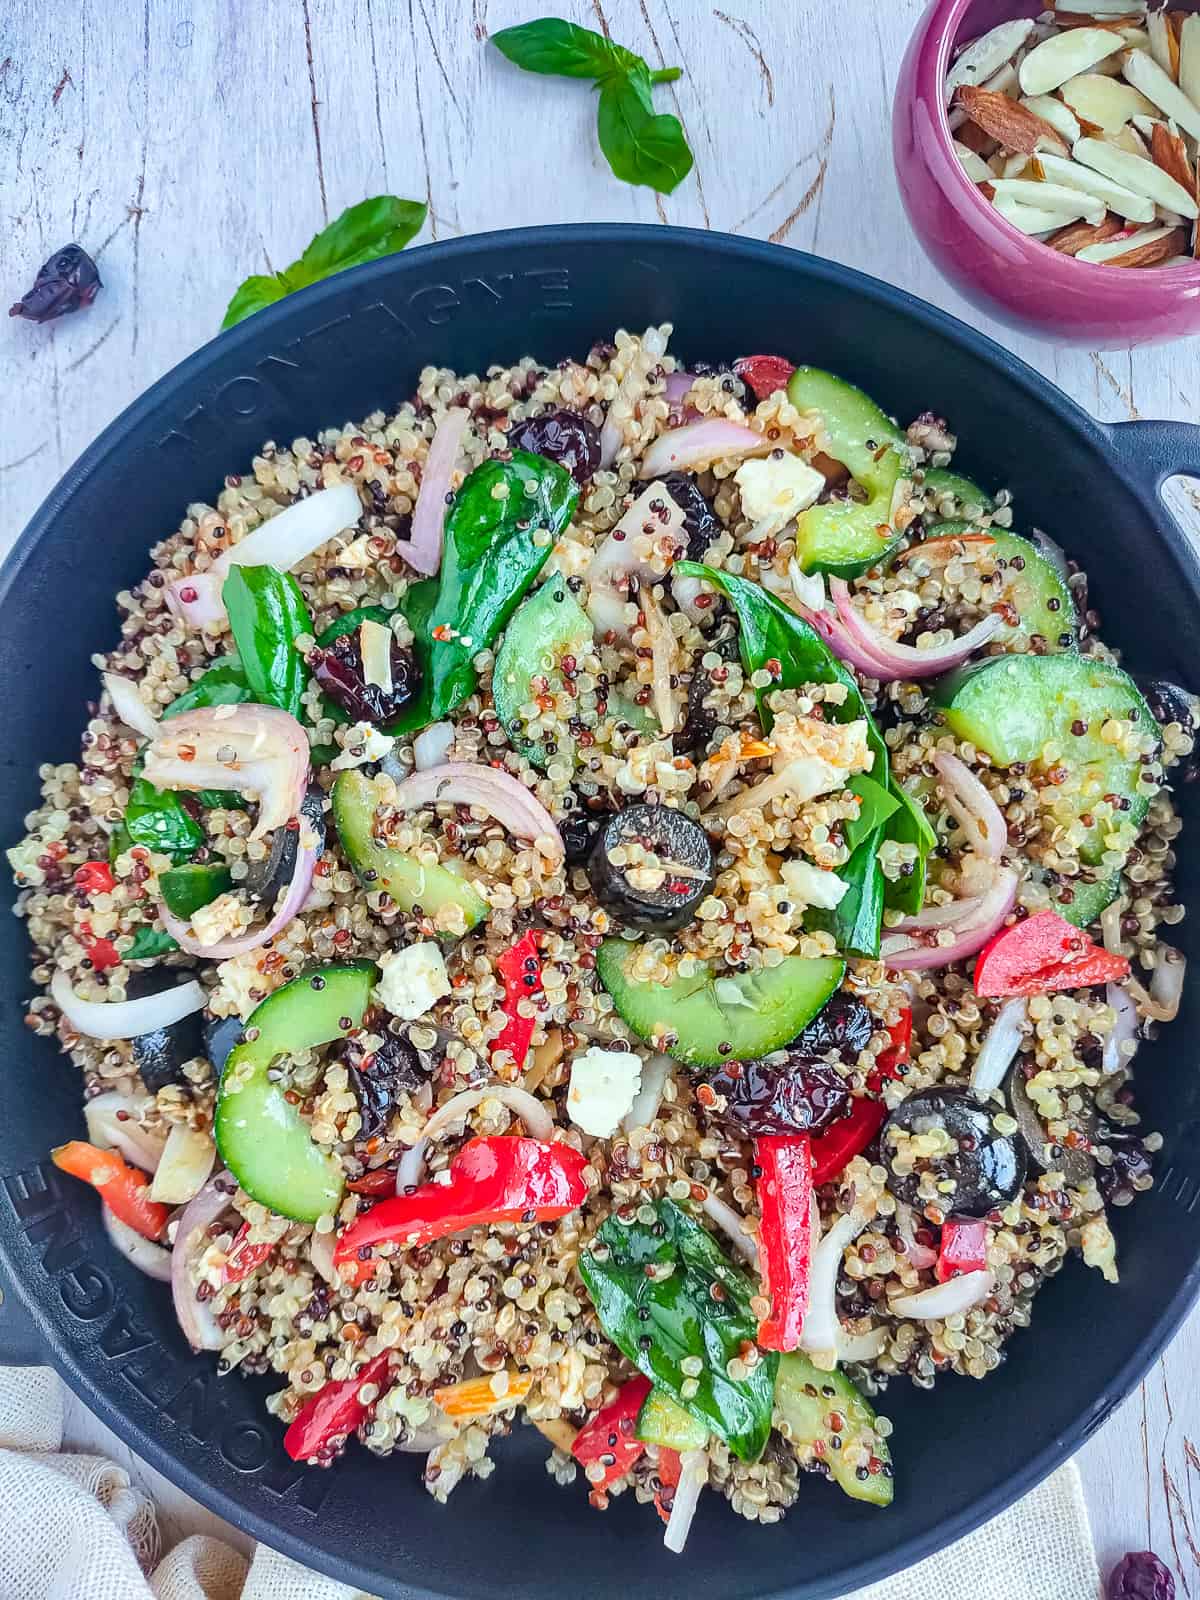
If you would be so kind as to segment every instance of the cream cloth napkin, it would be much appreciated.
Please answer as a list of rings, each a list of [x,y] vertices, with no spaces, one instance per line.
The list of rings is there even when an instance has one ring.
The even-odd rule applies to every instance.
[[[0,1600],[371,1600],[360,1591],[313,1573],[260,1544],[250,1563],[217,1538],[190,1536],[161,1558],[154,1508],[119,1467],[100,1457],[62,1452],[63,1392],[58,1376],[46,1368],[12,1368],[0,1374]],[[894,1578],[858,1591],[848,1600],[1100,1600],[1099,1578],[1077,1470],[1068,1464],[1006,1513],[954,1545]]]

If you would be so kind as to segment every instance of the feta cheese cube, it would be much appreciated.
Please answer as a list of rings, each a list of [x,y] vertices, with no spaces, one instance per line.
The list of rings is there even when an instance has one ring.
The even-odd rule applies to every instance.
[[[632,1051],[591,1046],[572,1061],[567,1107],[572,1120],[585,1132],[594,1136],[608,1138],[613,1136],[631,1107],[641,1086],[642,1059]]]
[[[810,467],[799,455],[785,454],[779,460],[772,457],[744,461],[734,475],[741,492],[742,510],[755,524],[754,533],[759,539],[777,534],[800,512],[813,504],[825,487],[823,474]]]
[[[781,863],[780,871],[788,898],[801,905],[830,910],[836,908],[847,891],[849,885],[833,871],[820,868],[807,861],[792,859]]]
[[[385,952],[380,959],[381,979],[375,990],[375,996],[388,1012],[403,1020],[412,1021],[427,1013],[438,999],[450,994],[451,988],[441,948],[433,941],[420,941],[400,949]]]
[[[369,723],[360,722],[353,725],[344,735],[344,745],[341,753],[330,763],[332,770],[343,770],[379,760],[389,752],[395,743],[395,737],[385,735]]]

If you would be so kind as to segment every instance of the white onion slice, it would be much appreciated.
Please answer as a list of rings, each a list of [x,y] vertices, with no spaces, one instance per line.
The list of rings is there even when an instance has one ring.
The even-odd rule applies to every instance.
[[[864,620],[852,604],[849,588],[843,579],[833,577],[830,581],[830,591],[844,630],[853,644],[875,658],[879,665],[874,675],[882,681],[938,675],[960,665],[985,644],[1004,626],[1003,617],[997,612],[990,613],[965,634],[948,644],[927,649],[900,644],[885,637]]]
[[[172,1253],[159,1244],[142,1236],[116,1216],[107,1206],[102,1206],[102,1219],[107,1233],[115,1248],[143,1273],[161,1282],[171,1281]]]
[[[222,589],[225,575],[223,571],[209,570],[188,575],[168,581],[164,591],[164,597],[168,609],[181,620],[198,629],[221,623],[227,617],[222,598]]]
[[[998,861],[1007,845],[1007,824],[999,807],[979,778],[957,756],[939,750],[933,757],[933,764],[941,779],[948,807],[957,820],[970,845],[980,856]]]
[[[644,478],[656,478],[673,471],[699,472],[719,460],[740,460],[750,456],[768,453],[774,445],[762,432],[719,418],[707,418],[664,433],[653,442],[643,458],[641,471]]]
[[[657,1053],[643,1060],[640,1088],[621,1125],[624,1132],[629,1133],[639,1128],[649,1126],[657,1117],[666,1084],[674,1071],[674,1063],[670,1057]]]
[[[145,749],[144,776],[158,788],[190,791],[230,789],[259,802],[259,814],[249,838],[257,838],[299,814],[306,790],[309,767],[309,743],[304,729],[290,714],[280,708],[256,704],[198,708],[181,713],[158,726],[157,735]]]
[[[505,770],[470,762],[446,762],[410,776],[397,786],[393,802],[400,810],[413,810],[442,803],[477,806],[501,823],[517,838],[539,845],[550,860],[556,864],[564,859],[565,849],[554,818],[521,782]]]
[[[557,1127],[545,1104],[527,1091],[514,1085],[494,1084],[480,1089],[461,1091],[439,1108],[427,1123],[416,1143],[401,1156],[396,1175],[396,1191],[399,1195],[423,1182],[427,1149],[430,1142],[455,1123],[464,1122],[469,1112],[486,1099],[497,1099],[523,1122],[529,1135],[546,1143],[552,1142]]]
[[[332,1229],[325,1233],[320,1233],[314,1230],[309,1240],[309,1252],[311,1263],[327,1284],[336,1289],[342,1288],[342,1281],[337,1271],[334,1261],[334,1250],[337,1239],[336,1230]]]
[[[981,1269],[959,1276],[915,1293],[902,1295],[889,1300],[886,1307],[891,1314],[915,1320],[942,1320],[949,1316],[963,1313],[990,1297],[994,1284],[993,1273],[988,1269]]]
[[[189,921],[179,917],[164,903],[159,904],[158,913],[164,927],[186,952],[214,960],[227,960],[259,948],[283,930],[301,910],[309,894],[319,853],[318,842],[302,814],[299,823],[300,831],[294,872],[286,892],[269,920],[256,929],[206,944],[197,938]]]
[[[679,1480],[675,1488],[671,1511],[664,1536],[664,1546],[675,1554],[682,1554],[694,1517],[700,1494],[708,1479],[709,1464],[706,1449],[682,1451],[680,1458],[681,1468]]]
[[[51,996],[66,1019],[78,1033],[101,1040],[130,1039],[166,1027],[203,1008],[208,997],[198,981],[192,980],[137,999],[120,1002],[99,1002],[83,1000],[75,993],[66,972],[56,970],[50,986]]]
[[[220,558],[217,567],[224,576],[233,565],[269,565],[284,573],[289,571],[345,529],[355,528],[362,514],[362,506],[357,489],[351,484],[342,484],[319,490],[276,513]]]
[[[888,1329],[878,1326],[861,1335],[849,1335],[840,1327],[837,1342],[837,1355],[840,1363],[857,1363],[873,1361],[881,1355],[889,1341]]]
[[[1016,899],[1019,882],[1017,873],[1012,868],[999,868],[988,894],[962,903],[969,908],[960,924],[949,924],[955,935],[950,944],[928,944],[902,933],[887,935],[881,945],[881,959],[890,970],[915,971],[933,969],[954,963],[978,952],[1003,925]]]
[[[198,1194],[210,1177],[216,1157],[215,1145],[210,1133],[180,1123],[173,1125],[166,1141],[150,1190],[150,1199],[173,1206],[186,1204]]]
[[[1175,1020],[1180,1006],[1186,974],[1186,958],[1177,948],[1164,946],[1159,949],[1150,984],[1150,994],[1155,1006],[1154,1020],[1166,1022]]]
[[[719,1226],[729,1239],[735,1250],[750,1264],[758,1270],[759,1256],[757,1242],[745,1227],[744,1219],[730,1206],[709,1190],[700,1205],[702,1210]]]
[[[425,729],[412,741],[416,770],[420,773],[445,762],[455,738],[455,728],[451,722],[436,722]],[[407,774],[403,773],[394,778],[399,784]]]
[[[102,674],[102,680],[117,715],[126,726],[147,738],[153,739],[158,731],[157,719],[146,704],[132,680],[117,673],[107,672]]]
[[[849,1213],[839,1215],[820,1239],[813,1254],[809,1286],[809,1306],[802,1324],[799,1347],[814,1358],[817,1365],[829,1370],[836,1365],[840,1332],[836,1300],[836,1287],[845,1250],[873,1219],[874,1204],[855,1208]],[[814,1197],[813,1238],[818,1236],[820,1221]]]
[[[198,1299],[190,1270],[194,1256],[205,1248],[203,1239],[209,1226],[230,1207],[233,1195],[233,1179],[222,1173],[210,1179],[184,1210],[177,1223],[172,1253],[171,1278],[173,1303],[180,1326],[194,1350],[217,1350],[222,1347],[225,1337],[208,1305]]]
[[[146,1128],[140,1121],[141,1110],[149,1101],[149,1097],[138,1098],[111,1089],[84,1104],[84,1115],[90,1142],[100,1148],[113,1148],[120,1152],[126,1160],[148,1173],[154,1174],[163,1155],[165,1137]]]
[[[444,526],[454,473],[471,418],[468,410],[458,407],[449,409],[438,423],[428,449],[412,519],[409,541],[397,541],[396,550],[415,570],[427,576],[437,573],[441,564]]]
[[[1113,1027],[1105,1041],[1102,1058],[1102,1071],[1106,1074],[1113,1073],[1130,1064],[1133,1052],[1126,1053],[1121,1047],[1128,1042],[1137,1040],[1139,1035],[1139,1022],[1137,1009],[1130,995],[1121,984],[1109,983],[1106,987],[1106,1002],[1116,1011],[1116,1019]]]
[[[973,1093],[981,1100],[986,1100],[1000,1086],[1009,1067],[1020,1049],[1021,1040],[1028,1025],[1028,1002],[1024,997],[1007,1000],[1001,1007],[973,1064],[970,1083]]]

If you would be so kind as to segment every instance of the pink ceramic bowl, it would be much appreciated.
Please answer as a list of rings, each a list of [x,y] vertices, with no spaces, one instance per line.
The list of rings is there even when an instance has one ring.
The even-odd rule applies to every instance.
[[[902,197],[911,222],[927,254],[957,289],[980,308],[1023,330],[1056,342],[1108,349],[1161,342],[1200,333],[1200,262],[1163,271],[1124,269],[1075,261],[1024,235],[1004,220],[968,179],[954,153],[944,105],[942,85],[956,44],[976,37],[1003,20],[1040,13],[1038,0],[933,0],[910,43],[898,80],[893,122],[894,159]],[[1200,0],[1173,0],[1180,9],[1200,10]]]

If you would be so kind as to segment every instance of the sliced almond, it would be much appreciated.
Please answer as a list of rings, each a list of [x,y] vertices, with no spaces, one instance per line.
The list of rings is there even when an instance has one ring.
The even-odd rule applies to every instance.
[[[1144,28],[1138,27],[1120,29],[1123,39],[1127,48],[1145,50],[1150,51],[1150,40],[1149,35]]]
[[[956,140],[954,144],[954,150],[967,176],[976,184],[989,183],[993,175],[981,156]]]
[[[993,203],[998,213],[1025,235],[1049,234],[1060,227],[1064,220],[1063,213],[1029,206],[1010,197],[996,194]]]
[[[1108,142],[1086,138],[1075,143],[1074,154],[1076,160],[1120,184],[1186,217],[1193,218],[1200,214],[1196,201],[1190,193],[1153,163],[1116,148]]]
[[[1007,157],[1003,162],[1002,169],[998,175],[1003,179],[1015,179],[1025,176],[1029,163],[1035,158],[1019,153]]]
[[[1023,179],[1008,179],[995,182],[997,199],[1004,198],[1067,218],[1080,217],[1097,226],[1103,219],[1107,211],[1104,203],[1076,188],[1049,182],[1039,182]]]
[[[1196,259],[1200,259],[1200,221],[1193,226],[1193,255]],[[1200,214],[1200,159],[1198,159],[1196,167],[1196,179],[1194,193],[1198,208]]]
[[[1192,14],[1184,18],[1180,38],[1179,88],[1192,104],[1200,106],[1200,14]]]
[[[1063,186],[1078,189],[1104,203],[1108,208],[1127,220],[1142,223],[1149,223],[1155,220],[1155,204],[1151,199],[1078,162],[1064,160],[1047,154],[1040,158],[1048,180]]]
[[[1007,150],[1032,155],[1040,148],[1050,149],[1067,156],[1069,149],[1061,134],[1047,122],[1004,94],[979,88],[963,87],[957,90],[956,99],[967,112],[969,117],[995,139]]]
[[[975,86],[981,85],[1014,57],[1033,32],[1035,24],[1032,20],[1021,20],[1002,23],[968,45],[956,59],[947,76],[945,88],[945,104],[949,106],[957,89],[962,85]]]
[[[1070,79],[1090,70],[1120,47],[1111,32],[1104,29],[1084,27],[1063,32],[1039,45],[1027,55],[1020,68],[1019,79],[1023,94],[1030,96],[1052,92]]]
[[[1084,27],[1090,27],[1118,33],[1122,35],[1142,19],[1133,13],[1121,16],[1109,17],[1090,17],[1085,15],[1069,16],[1064,15],[1057,18],[1059,28],[1066,30],[1073,30]]]
[[[1143,139],[1148,141],[1152,140],[1154,128],[1159,125],[1167,126],[1155,108],[1155,115],[1136,115],[1130,119],[1130,125]]]
[[[1194,192],[1195,178],[1183,138],[1169,130],[1165,125],[1158,123],[1153,127],[1151,149],[1154,162],[1188,192]]]
[[[989,158],[997,149],[997,141],[975,122],[967,120],[959,127],[955,135],[956,141],[983,158]]]
[[[1076,255],[1080,249],[1111,239],[1115,235],[1124,232],[1118,219],[1108,215],[1098,226],[1080,222],[1072,223],[1061,229],[1045,242],[1061,253]]]
[[[1105,132],[1116,132],[1136,115],[1154,116],[1156,106],[1136,89],[1121,81],[1096,73],[1078,75],[1063,85],[1058,94],[1076,115],[1099,127]]]
[[[1098,19],[1117,17],[1141,20],[1147,12],[1146,0],[1054,0],[1053,9],[1056,21],[1063,26],[1069,25],[1072,17],[1079,15],[1090,16]]]
[[[1052,126],[1072,145],[1083,131],[1078,120],[1073,111],[1055,96],[1046,95],[1022,99],[1020,103]]]
[[[989,78],[981,87],[987,91],[1001,93],[1015,100],[1019,95],[1019,86],[1017,72],[1012,63],[1006,63],[1000,70]],[[950,111],[948,119],[951,128],[954,132],[967,114],[960,104],[955,104]]]
[[[1126,55],[1124,66],[1128,81],[1193,138],[1200,139],[1200,107],[1187,96],[1155,59],[1144,52],[1132,51]]]
[[[1155,265],[1179,252],[1183,236],[1179,230],[1164,228],[1155,228],[1142,231],[1125,240],[1115,239],[1087,247],[1076,255],[1075,259],[1129,268]]]
[[[1150,53],[1153,60],[1174,82],[1177,78],[1180,58],[1179,43],[1167,18],[1161,10],[1147,16],[1147,30],[1150,42]]]
[[[1131,122],[1116,133],[1105,134],[1101,133],[1097,136],[1112,147],[1149,163],[1152,159],[1149,146]]]

